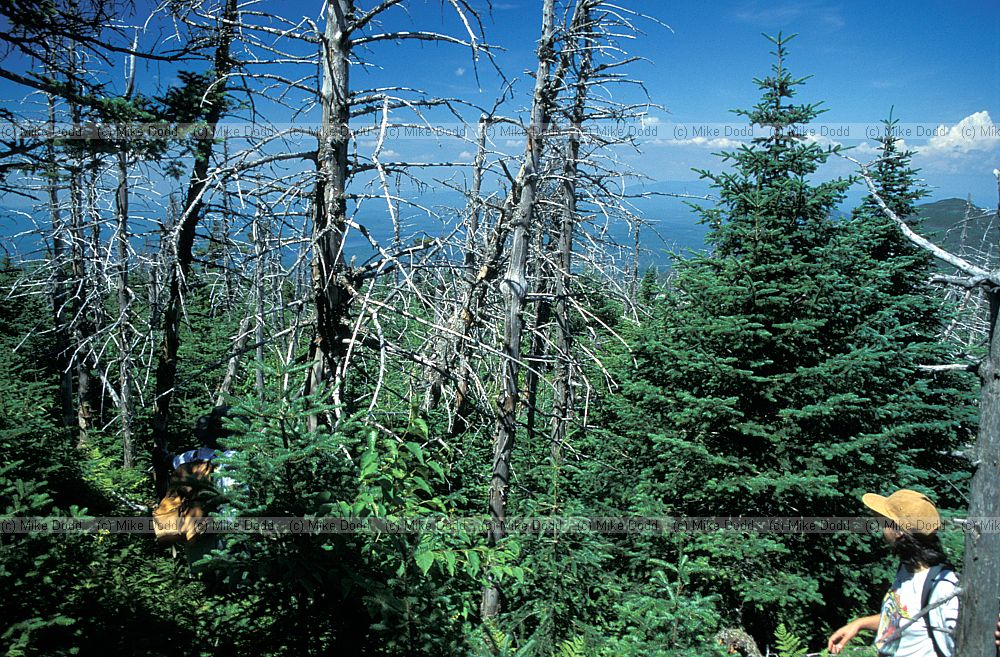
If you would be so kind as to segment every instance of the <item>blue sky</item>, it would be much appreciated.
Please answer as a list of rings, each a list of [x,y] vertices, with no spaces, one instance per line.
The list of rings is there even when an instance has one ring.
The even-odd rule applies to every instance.
[[[800,2],[670,2],[663,0],[622,0],[621,4],[669,25],[669,30],[650,21],[637,21],[646,33],[628,44],[631,53],[647,59],[631,67],[635,78],[643,80],[652,101],[666,110],[651,110],[652,121],[706,123],[739,121],[729,110],[753,104],[758,94],[752,78],[766,74],[772,61],[770,45],[760,33],[799,33],[790,46],[789,68],[794,74],[813,76],[800,90],[801,101],[822,101],[827,112],[819,119],[823,124],[874,124],[892,111],[902,123],[922,126],[924,137],[904,140],[918,152],[915,160],[935,198],[972,196],[978,203],[989,206],[997,202],[993,169],[1000,166],[1000,135],[994,136],[993,120],[1000,122],[1000,2],[941,2],[924,1],[846,2],[815,0]],[[375,55],[384,64],[386,80],[400,61],[405,59],[408,83],[490,104],[497,93],[496,79],[483,67],[479,86],[472,75],[468,52],[458,48],[422,45],[415,47],[389,47]],[[531,89],[524,72],[534,67],[532,54],[540,20],[538,0],[495,0],[492,13],[483,17],[489,41],[506,48],[497,58],[508,76],[519,76],[522,95]],[[720,140],[686,141],[661,132],[661,139],[643,139],[643,155],[626,158],[644,173],[659,181],[695,181],[691,167],[719,166],[711,153],[730,144]],[[414,26],[456,28],[449,12],[431,0],[412,5],[409,21]],[[839,142],[856,147],[855,156],[865,162],[874,155],[863,136]],[[826,175],[846,174],[852,165],[842,161],[827,168]],[[962,140],[963,127],[977,138]]]
[[[971,123],[983,129],[983,112],[1000,121],[1000,3],[992,2],[780,2],[743,2],[713,3],[714,11],[707,11],[702,3],[659,3],[655,1],[644,3],[674,30],[651,42],[650,58],[658,63],[649,73],[650,87],[675,118],[686,120],[724,120],[724,109],[748,106],[757,96],[750,78],[763,74],[770,64],[769,47],[759,32],[799,33],[790,46],[789,68],[796,74],[813,76],[800,91],[802,100],[823,101],[827,112],[819,119],[826,123],[875,121],[886,116],[891,107],[902,122],[951,127],[975,115]],[[937,197],[963,197],[970,192],[981,205],[997,202],[992,169],[1000,165],[1000,139],[955,140],[944,137],[931,144],[929,139],[910,139],[907,144],[919,150],[915,160]],[[863,161],[870,155],[861,148],[857,156]]]
[[[788,68],[795,74],[813,76],[799,91],[801,102],[821,101],[828,111],[819,119],[825,126],[852,125],[851,139],[818,136],[817,141],[855,146],[853,154],[864,162],[876,154],[857,126],[874,125],[891,110],[902,123],[937,130],[937,134],[904,140],[918,152],[914,160],[931,191],[931,200],[971,195],[977,204],[989,207],[997,203],[997,187],[992,171],[1000,165],[1000,98],[1000,2],[858,1],[808,0],[804,2],[671,2],[664,0],[618,0],[621,5],[656,20],[635,20],[644,33],[625,43],[630,54],[644,58],[630,67],[631,76],[643,82],[653,105],[642,125],[654,127],[654,134],[638,140],[643,152],[620,151],[621,162],[649,178],[652,190],[702,193],[705,188],[691,168],[719,169],[722,165],[713,152],[739,145],[737,139],[680,137],[670,126],[735,124],[742,121],[728,110],[751,106],[759,95],[752,78],[769,73],[771,45],[760,33],[799,33],[789,46]],[[395,85],[422,88],[435,95],[452,96],[489,108],[500,94],[500,79],[482,59],[477,79],[468,47],[410,42],[402,45],[378,43],[363,58],[376,66],[352,71],[352,87]],[[500,47],[495,58],[507,77],[516,81],[514,98],[500,110],[507,115],[522,113],[531,89],[534,52],[540,21],[540,0],[494,0],[482,17],[488,41]],[[461,36],[465,30],[445,1],[411,0],[387,13],[384,28],[437,30]],[[417,159],[427,161],[471,161],[471,145],[457,140],[399,138],[385,143],[383,159]],[[140,84],[149,96],[176,80],[176,66],[148,63],[140,68]],[[288,18],[321,18],[320,1],[289,0],[266,7]],[[0,82],[0,98],[24,111],[24,89]],[[153,23],[140,46],[151,47],[154,39],[171,35],[169,26]],[[644,98],[635,88],[621,87],[606,91],[618,100],[640,101]],[[820,177],[849,174],[853,165],[839,159],[825,167]],[[695,221],[682,205],[671,205],[668,213],[685,226]],[[520,150],[519,140],[496,137],[494,148],[512,153]],[[130,22],[143,22],[149,7],[141,0]],[[287,112],[259,105],[275,121],[286,120]],[[361,138],[358,153],[370,153],[375,141]],[[11,59],[2,65],[22,71],[26,63]],[[294,77],[308,76],[314,68],[299,69]],[[430,121],[454,121],[431,112]],[[357,0],[360,7],[371,7],[375,0]],[[479,112],[467,110],[464,115],[473,122]],[[315,110],[302,120],[317,122]],[[484,0],[469,0],[485,10]],[[45,109],[36,95],[36,110]],[[119,69],[111,79],[123,78]]]

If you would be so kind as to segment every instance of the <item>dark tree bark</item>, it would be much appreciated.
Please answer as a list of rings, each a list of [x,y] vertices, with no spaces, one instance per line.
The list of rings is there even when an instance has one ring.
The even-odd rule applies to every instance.
[[[963,565],[961,576],[964,591],[960,598],[960,612],[956,638],[956,657],[995,655],[997,651],[993,635],[1000,610],[1000,533],[996,524],[1000,514],[1000,335],[997,324],[1000,307],[1000,286],[994,281],[986,289],[989,306],[989,352],[978,368],[981,381],[979,431],[974,453],[975,471],[971,485]],[[1000,206],[997,212],[1000,219]]]
[[[86,216],[84,199],[83,156],[78,154],[70,167],[70,257],[72,281],[72,304],[73,363],[76,373],[77,447],[82,448],[86,445],[88,434],[91,428],[93,411],[90,362],[91,340],[94,334],[93,313],[91,294],[91,282],[86,262],[87,240],[85,233]],[[75,48],[71,42],[69,50],[70,67],[69,84],[70,97],[75,96],[75,80],[79,74]],[[81,124],[82,116],[79,104],[70,101],[70,116],[74,125]]]
[[[180,321],[183,292],[193,259],[193,247],[196,228],[202,216],[209,178],[209,170],[214,144],[213,139],[202,139],[198,143],[182,214],[176,227],[176,237],[173,247],[173,265],[170,270],[167,294],[163,309],[163,333],[156,371],[153,428],[153,448],[167,449],[169,436],[170,407],[174,392],[180,336]],[[229,54],[237,12],[237,0],[227,0],[217,30],[217,45],[214,57],[215,85],[206,100],[205,122],[210,125],[218,123],[225,109],[226,78],[236,65]],[[154,480],[158,499],[165,493],[168,474],[163,468],[154,469]]]
[[[588,0],[580,8],[579,62],[576,78],[574,102],[569,117],[569,133],[560,190],[562,201],[557,245],[558,263],[554,286],[555,306],[555,333],[556,359],[552,414],[549,437],[553,462],[558,463],[574,404],[572,378],[575,363],[572,355],[573,337],[570,325],[569,295],[571,291],[574,230],[577,219],[577,184],[582,125],[585,119],[592,66],[591,8]]]
[[[46,153],[47,167],[46,171],[49,212],[52,232],[52,264],[53,274],[51,296],[55,341],[56,359],[60,373],[59,399],[63,426],[71,426],[74,421],[74,391],[70,357],[70,341],[68,321],[66,315],[68,311],[65,278],[66,231],[63,223],[58,190],[59,171],[53,140],[47,140]],[[55,98],[49,94],[48,101],[49,123],[55,125]]]
[[[322,121],[317,160],[317,181],[313,205],[313,235],[312,286],[316,311],[316,334],[311,346],[310,355],[313,365],[306,389],[306,393],[321,393],[329,384],[335,404],[342,402],[339,393],[341,363],[347,351],[346,341],[350,335],[348,315],[354,288],[343,254],[347,218],[345,191],[347,182],[350,108],[349,81],[351,17],[354,11],[354,0],[331,0],[327,3],[325,31],[320,45]]]
[[[135,445],[133,431],[134,412],[133,403],[132,362],[131,356],[132,346],[131,306],[132,292],[129,286],[129,273],[130,259],[128,214],[129,210],[128,159],[127,152],[123,151],[118,154],[118,186],[115,199],[115,209],[117,224],[117,232],[116,241],[118,262],[117,283],[119,358],[118,356],[120,397],[119,411],[123,440],[123,466],[130,469],[135,463]]]

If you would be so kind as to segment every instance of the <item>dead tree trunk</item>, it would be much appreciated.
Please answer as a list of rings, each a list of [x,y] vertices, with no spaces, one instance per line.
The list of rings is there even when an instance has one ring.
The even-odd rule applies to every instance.
[[[117,295],[119,317],[118,322],[117,337],[119,344],[118,364],[119,368],[120,405],[119,410],[123,440],[123,464],[125,468],[133,468],[135,460],[135,448],[133,432],[133,392],[131,355],[132,345],[131,307],[132,293],[129,287],[129,271],[130,261],[128,211],[129,213],[128,158],[126,151],[118,153],[118,185],[115,201],[117,232],[116,241],[118,262]]]
[[[252,226],[252,236],[256,261],[254,284],[255,318],[255,326],[254,331],[256,344],[255,353],[256,358],[255,369],[255,384],[258,400],[263,401],[265,384],[263,367],[264,353],[265,321],[265,276],[266,272],[265,261],[267,250],[267,237],[262,225],[261,218],[258,213],[254,218]]]
[[[481,190],[486,158],[486,141],[491,119],[488,115],[484,114],[479,117],[477,129],[477,147],[473,170],[473,175],[469,198],[470,202],[463,262],[467,272],[471,274],[476,271],[477,260],[476,256],[483,202],[481,196]]]
[[[541,37],[538,48],[538,63],[524,161],[517,177],[520,194],[511,224],[512,240],[507,272],[502,281],[506,310],[503,340],[503,389],[496,429],[489,497],[491,524],[488,540],[490,546],[494,546],[507,535],[504,528],[511,459],[516,435],[519,406],[519,378],[521,371],[521,345],[523,330],[523,312],[528,291],[527,264],[531,223],[535,212],[537,187],[545,136],[557,90],[552,85],[551,70],[555,57],[555,13],[554,0],[545,0],[543,5]],[[495,582],[483,591],[481,614],[485,619],[499,614],[500,592]]]
[[[163,333],[156,371],[153,428],[153,447],[167,448],[170,410],[176,378],[178,351],[180,343],[179,331],[184,288],[191,269],[195,231],[202,214],[209,181],[209,169],[214,145],[212,139],[202,139],[198,143],[182,214],[175,229],[173,265],[170,269],[167,297],[163,310]],[[230,53],[234,25],[237,18],[237,0],[227,0],[217,30],[217,45],[214,57],[215,84],[206,97],[207,109],[204,121],[213,126],[222,118],[228,76],[234,66]],[[153,473],[158,497],[162,497],[166,489],[167,472],[159,470]]]
[[[525,434],[528,441],[533,441],[535,434],[536,417],[539,413],[538,402],[538,394],[539,380],[545,371],[548,360],[548,347],[545,337],[545,328],[552,319],[553,270],[549,259],[553,255],[551,246],[539,243],[535,277],[539,299],[537,303],[533,325],[530,332],[531,340],[530,351],[523,359],[529,367],[525,374],[525,405],[526,409]]]
[[[73,392],[73,378],[70,359],[70,343],[68,323],[66,316],[68,310],[65,283],[65,271],[66,237],[63,223],[58,190],[59,170],[53,140],[48,140],[46,148],[48,201],[52,235],[52,269],[53,273],[51,297],[56,354],[56,359],[60,373],[59,399],[63,426],[72,426],[74,413]],[[48,101],[48,117],[54,135],[55,113],[55,98],[49,94]]]
[[[569,130],[560,188],[562,203],[560,210],[559,237],[557,248],[557,269],[555,279],[555,329],[556,365],[553,385],[552,418],[549,429],[549,440],[553,461],[558,462],[562,445],[566,438],[566,429],[573,412],[573,374],[576,363],[573,357],[573,333],[570,325],[569,300],[573,275],[573,240],[577,217],[576,194],[579,174],[580,144],[587,113],[587,102],[593,69],[593,51],[596,39],[591,21],[592,0],[587,0],[580,5],[579,20],[579,41],[577,45],[579,57],[573,103],[569,116]]]
[[[346,225],[346,207],[345,190],[347,185],[350,106],[349,97],[350,19],[354,11],[353,0],[328,0],[326,7],[326,26],[320,45],[322,122],[317,157],[317,178],[313,207],[313,227],[312,286],[316,311],[316,334],[311,346],[310,356],[313,363],[306,389],[307,394],[330,390],[334,403],[340,403],[340,370],[350,332],[348,313],[354,289],[343,254]]]
[[[570,292],[573,251],[572,247],[576,211],[575,182],[577,148],[572,148],[566,162],[565,180],[563,186],[563,206],[561,216],[558,248],[558,269],[556,273],[554,286],[555,306],[554,315],[556,331],[555,341],[556,357],[553,397],[553,405],[549,436],[553,460],[558,463],[560,449],[565,439],[567,426],[573,407],[572,383],[571,379],[574,365],[568,299]]]
[[[70,187],[70,258],[72,277],[72,305],[73,317],[71,321],[76,375],[76,393],[78,437],[77,448],[83,448],[86,444],[93,416],[90,364],[91,340],[94,334],[90,293],[90,280],[86,263],[87,239],[85,235],[85,214],[83,171],[83,157],[77,156],[71,166],[69,181]],[[79,105],[71,101],[70,112],[72,122],[78,126],[82,120]],[[75,73],[77,59],[72,46],[69,52],[71,71]],[[72,80],[70,84],[70,96],[75,95]],[[71,72],[70,81],[75,76]]]
[[[471,346],[476,328],[482,321],[482,314],[490,284],[498,277],[504,252],[504,246],[510,231],[508,218],[513,212],[509,198],[504,205],[486,243],[483,258],[468,280],[466,290],[455,316],[456,327],[455,346],[459,368],[454,409],[454,418],[451,430],[451,436],[459,435],[469,425],[472,406],[471,386],[474,375],[470,361]],[[516,180],[512,195],[517,193]]]
[[[479,236],[483,205],[481,188],[486,159],[486,140],[492,117],[480,115],[477,131],[477,149],[475,158],[472,185],[470,192],[470,211],[464,258],[465,271],[467,278],[467,293],[465,300],[456,313],[456,320],[460,322],[461,336],[467,339],[471,323],[479,314],[478,308],[472,307],[477,281],[481,281],[479,265],[476,250]],[[456,342],[456,356],[458,373],[452,430],[453,435],[464,431],[467,421],[469,402],[470,366],[467,340],[463,339]],[[490,252],[484,253],[484,259],[488,258],[494,262],[493,271],[497,271],[495,263],[499,256],[505,237],[501,237],[493,250],[496,254]],[[498,230],[499,234],[504,236],[503,230]]]
[[[236,284],[234,280],[233,261],[231,253],[230,230],[230,224],[233,214],[231,197],[227,189],[223,189],[222,200],[223,210],[220,223],[221,227],[219,239],[219,243],[222,250],[220,264],[223,270],[225,299],[223,308],[227,311],[233,308],[236,300]],[[223,161],[229,162],[228,141],[223,139]]]
[[[117,156],[118,184],[115,197],[117,262],[117,277],[118,325],[117,331],[120,399],[119,413],[122,430],[123,466],[126,470],[135,466],[134,411],[132,368],[133,330],[131,312],[133,294],[129,284],[130,253],[129,234],[129,188],[128,177],[129,157],[127,149],[122,147]],[[133,55],[128,61],[125,98],[132,98],[135,86],[136,70],[136,60]],[[138,33],[132,46],[137,47]]]
[[[591,8],[588,0],[581,5],[580,16],[581,33],[579,40],[580,59],[576,78],[574,102],[569,117],[569,132],[560,191],[562,201],[557,252],[558,267],[554,284],[556,333],[555,340],[557,364],[555,370],[552,417],[550,424],[550,443],[553,462],[558,463],[574,404],[572,378],[575,363],[572,355],[573,337],[570,325],[569,303],[572,275],[574,229],[577,218],[577,184],[582,126],[585,119],[592,65]]]
[[[89,359],[87,353],[91,347],[89,343],[92,334],[89,313],[89,283],[85,261],[85,239],[83,231],[82,183],[77,162],[70,176],[71,224],[70,233],[71,261],[73,300],[73,327],[76,379],[76,395],[78,436],[77,447],[81,448],[85,446],[91,425],[92,413]]]
[[[998,311],[1000,307],[1000,286],[995,282],[986,289],[989,302],[989,353],[978,369],[981,381],[979,431],[974,453],[975,472],[972,480],[965,538],[965,549],[962,573],[963,594],[960,599],[960,611],[956,639],[956,657],[969,657],[996,654],[993,633],[1000,608],[1000,534],[992,524],[1000,514],[1000,333],[997,329]]]
[[[989,306],[989,351],[978,371],[981,380],[979,432],[974,452],[975,473],[972,480],[968,513],[970,524],[966,526],[964,558],[962,576],[964,592],[960,598],[961,610],[956,637],[956,657],[967,657],[997,654],[992,632],[1000,609],[1000,533],[992,526],[986,527],[1000,515],[1000,333],[998,325],[1000,310],[1000,272],[994,271],[985,287]],[[1000,197],[995,217],[1000,221]],[[1000,177],[998,177],[998,196],[1000,196]]]
[[[228,396],[232,394],[232,389],[239,373],[240,360],[243,353],[247,350],[246,345],[251,334],[250,326],[253,316],[246,316],[241,321],[223,379],[216,393],[215,402],[216,407],[224,405]]]

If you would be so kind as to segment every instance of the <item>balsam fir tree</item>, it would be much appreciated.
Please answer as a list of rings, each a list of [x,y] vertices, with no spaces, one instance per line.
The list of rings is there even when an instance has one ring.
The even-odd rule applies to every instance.
[[[955,362],[958,346],[942,340],[943,330],[955,309],[944,302],[944,296],[926,284],[933,273],[933,261],[929,254],[909,241],[882,210],[870,194],[857,206],[845,228],[845,272],[863,285],[867,328],[891,344],[899,368],[913,372],[899,388],[894,421],[882,423],[884,432],[891,432],[905,456],[899,459],[898,486],[926,487],[939,503],[960,508],[967,504],[957,492],[964,490],[970,469],[966,459],[955,449],[962,443],[939,439],[944,435],[970,440],[976,419],[973,407],[974,377],[965,373],[921,371],[918,365]],[[881,199],[916,232],[923,228],[915,204],[928,193],[916,180],[918,171],[911,166],[912,151],[900,149],[901,141],[896,137],[899,122],[890,115],[878,140],[879,154],[869,171]]]
[[[616,426],[633,437],[629,450],[644,473],[637,513],[682,516],[748,516],[807,517],[864,515],[860,494],[909,486],[933,491],[945,486],[937,472],[953,475],[963,469],[949,456],[931,465],[925,455],[948,453],[958,445],[972,397],[917,369],[930,352],[914,345],[931,345],[941,315],[918,301],[926,293],[916,288],[919,259],[899,246],[875,245],[871,214],[858,212],[850,222],[833,217],[851,180],[813,181],[814,174],[836,151],[804,137],[804,128],[822,112],[817,105],[792,102],[804,78],[794,78],[785,67],[788,38],[773,37],[775,62],[769,76],[755,81],[763,94],[753,109],[736,111],[748,119],[757,135],[751,144],[721,155],[732,169],[721,173],[702,172],[721,199],[715,208],[697,208],[710,226],[712,253],[677,262],[672,288],[639,335],[622,405],[614,410]],[[856,610],[873,613],[888,563],[880,564],[877,552],[881,538],[863,534],[699,533],[667,537],[667,549],[705,564],[696,588],[719,595],[719,611],[727,623],[740,623],[758,637],[770,636],[779,618],[817,634]],[[904,190],[894,203],[913,203],[902,180],[913,174],[904,166],[886,169],[887,194]]]

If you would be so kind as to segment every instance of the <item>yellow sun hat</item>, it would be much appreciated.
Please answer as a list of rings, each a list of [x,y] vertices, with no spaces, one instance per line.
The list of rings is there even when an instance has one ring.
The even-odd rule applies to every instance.
[[[941,527],[940,515],[932,501],[925,495],[909,489],[901,489],[887,497],[871,493],[863,495],[862,500],[865,505],[877,513],[893,521],[904,531],[913,534],[931,535]]]

